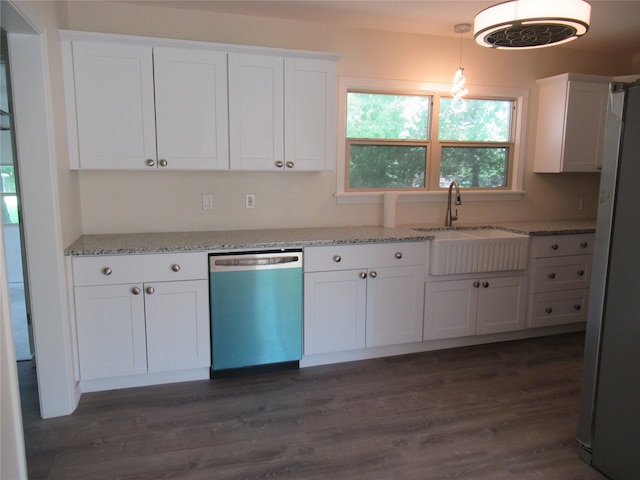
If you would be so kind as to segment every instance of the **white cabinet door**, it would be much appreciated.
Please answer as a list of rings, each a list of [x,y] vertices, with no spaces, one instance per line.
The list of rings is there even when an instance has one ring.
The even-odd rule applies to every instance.
[[[479,289],[474,286],[474,280],[453,280],[438,282],[427,282],[425,291],[424,340],[460,337],[474,335],[476,331],[476,317]]]
[[[370,269],[368,273],[367,292],[366,346],[370,347],[422,341],[423,329],[424,284],[425,266],[409,266],[405,267],[395,267]]]
[[[300,171],[332,170],[335,166],[336,68],[335,62],[315,59],[285,58],[285,91],[285,168]]]
[[[158,372],[210,366],[210,349],[208,295],[208,282],[204,280],[145,283],[145,299],[148,367],[148,372]]]
[[[284,170],[284,57],[267,55],[228,53],[229,95],[230,161],[231,169],[260,170]]]
[[[519,276],[486,278],[481,280],[480,284],[478,300],[476,333],[480,335],[525,329],[527,298],[527,276],[521,275]]]
[[[147,372],[144,299],[142,292],[142,284],[120,284],[116,285],[75,287],[75,296],[80,372],[80,379],[85,380],[143,373]],[[138,295],[132,292],[137,287]]]
[[[73,62],[75,86],[75,104],[77,112],[77,125],[68,128],[77,128],[78,153],[80,160],[79,168],[98,169],[145,169],[147,159],[156,159],[155,113],[154,105],[153,72],[151,47],[97,42],[73,42]]]
[[[335,271],[304,273],[304,354],[307,355],[356,349],[365,347],[365,326],[367,287],[367,281],[359,276],[364,270]]]
[[[153,51],[154,62],[157,144],[158,161],[161,168],[175,169],[198,169],[205,170],[229,168],[227,105],[227,76],[226,53],[213,51],[181,48],[154,47]]]
[[[602,148],[610,79],[605,77],[571,74],[564,74],[537,81],[540,85],[534,163],[534,171],[541,173],[576,172],[596,172],[600,170],[602,159]]]
[[[604,133],[609,89],[607,84],[576,81],[570,81],[568,88],[567,110],[566,115],[563,160],[563,172],[598,172],[602,165],[602,146],[604,139]]]

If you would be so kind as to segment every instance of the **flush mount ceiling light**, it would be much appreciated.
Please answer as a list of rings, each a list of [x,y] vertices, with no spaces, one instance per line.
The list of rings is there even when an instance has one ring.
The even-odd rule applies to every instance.
[[[576,39],[585,34],[589,27],[591,7],[585,0],[514,0],[489,7],[476,15],[474,22],[474,38],[479,45],[499,49],[526,49],[539,48],[562,44]]]

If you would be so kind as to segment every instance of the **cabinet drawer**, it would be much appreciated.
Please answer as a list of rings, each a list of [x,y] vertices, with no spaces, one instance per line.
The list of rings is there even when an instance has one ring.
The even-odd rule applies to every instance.
[[[588,288],[590,283],[591,273],[592,255],[576,255],[560,258],[544,258],[534,260],[534,293],[551,292],[561,290],[567,290],[579,288]]]
[[[566,291],[544,293],[533,295],[532,303],[530,313],[530,327],[542,327],[586,321],[589,295],[589,289],[579,289]]]
[[[535,258],[590,254],[593,254],[595,234],[587,234],[555,235],[549,236],[535,237],[534,256]]]
[[[345,270],[360,268],[397,266],[424,265],[426,260],[426,247],[424,242],[410,242],[406,243],[374,244],[342,245],[315,247],[305,248],[304,265],[305,272]]]
[[[105,256],[85,257],[76,257],[72,258],[74,281],[74,286],[97,285],[107,285],[127,283],[133,283],[203,279],[207,279],[207,257],[205,252],[191,253]]]

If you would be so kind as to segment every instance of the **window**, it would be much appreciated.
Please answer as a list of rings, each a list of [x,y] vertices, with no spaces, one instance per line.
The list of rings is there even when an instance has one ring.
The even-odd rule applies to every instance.
[[[515,89],[477,88],[466,99],[466,110],[460,113],[452,112],[449,85],[442,84],[420,85],[409,82],[403,82],[342,78],[340,84],[340,93],[343,97],[344,127],[344,165],[338,167],[338,193],[379,193],[389,190],[423,193],[442,191],[455,179],[462,188],[481,192],[518,190],[520,183],[518,168],[520,104],[524,101],[524,91]]]

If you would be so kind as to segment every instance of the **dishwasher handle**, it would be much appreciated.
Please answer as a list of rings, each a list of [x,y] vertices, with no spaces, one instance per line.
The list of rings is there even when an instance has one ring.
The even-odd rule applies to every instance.
[[[268,269],[281,268],[302,268],[302,252],[285,252],[283,253],[276,253],[254,254],[225,255],[219,256],[212,255],[210,258],[210,271],[213,272],[219,271]]]

